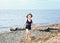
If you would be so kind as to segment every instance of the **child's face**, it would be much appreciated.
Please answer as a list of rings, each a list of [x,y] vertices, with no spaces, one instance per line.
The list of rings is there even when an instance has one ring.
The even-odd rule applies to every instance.
[[[28,15],[29,20],[31,17],[31,15]]]

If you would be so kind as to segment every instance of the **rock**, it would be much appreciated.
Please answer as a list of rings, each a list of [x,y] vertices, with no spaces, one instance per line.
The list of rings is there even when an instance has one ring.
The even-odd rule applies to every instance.
[[[33,27],[32,29],[34,30],[31,31],[32,33],[31,33],[32,35],[31,35],[31,41],[32,41],[32,43],[60,43],[60,31],[56,31],[59,30],[60,27],[59,27],[60,25],[55,24],[50,26],[38,26],[38,27]],[[0,43],[26,43],[25,36],[27,34],[25,33],[25,29],[19,28],[18,27],[14,27],[10,29],[13,29],[14,31],[13,32],[7,33],[6,34],[0,34]],[[47,32],[46,31],[40,31],[40,30],[51,30]],[[17,30],[16,32],[15,30]],[[53,31],[51,31],[52,29]],[[58,29],[56,30],[56,29]]]
[[[11,26],[10,31],[16,31],[16,27],[12,27]]]
[[[0,43],[26,43],[25,36],[26,35],[25,30],[22,31],[22,30],[13,31],[14,32],[4,33],[4,34],[0,34]],[[60,36],[60,34],[58,34],[59,32],[44,32],[42,31],[42,32],[37,30],[33,30],[31,31],[33,33],[31,34],[31,41],[32,43],[45,43],[46,42],[48,43],[49,40],[53,39],[54,40],[55,38],[54,37],[59,37]],[[59,35],[59,36],[56,35]],[[58,39],[59,39],[59,38]],[[59,40],[58,41],[59,41]]]
[[[60,35],[58,36],[53,37],[45,42],[46,43],[60,43]]]
[[[47,30],[49,28],[44,26],[38,26],[40,27],[36,27],[35,30]]]
[[[16,27],[16,30],[25,30],[25,28],[21,29],[23,28]]]
[[[23,28],[16,27],[12,27],[11,26],[10,31],[22,30],[25,30],[25,28],[21,29]]]
[[[48,26],[51,30],[52,29],[60,30],[60,24],[52,24]]]

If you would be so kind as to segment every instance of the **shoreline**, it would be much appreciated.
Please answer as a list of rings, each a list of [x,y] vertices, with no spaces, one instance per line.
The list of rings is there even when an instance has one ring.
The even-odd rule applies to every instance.
[[[47,28],[46,26],[38,26],[38,27],[33,27],[31,31],[31,41],[32,41],[32,43],[48,43],[48,42],[51,42],[52,43],[53,40],[56,40],[60,42],[60,40],[58,40],[58,39],[60,39],[60,24],[51,24],[51,25],[48,25],[49,28]],[[4,33],[0,34],[0,43],[26,43],[25,36],[26,36],[26,31],[25,30],[16,30],[16,31],[11,31],[11,32],[4,32]],[[49,29],[48,31],[47,29]],[[57,37],[58,39],[56,39]],[[57,30],[54,30],[57,29]],[[58,38],[59,35],[59,38]],[[52,40],[52,39],[54,39]],[[54,41],[54,42],[56,42]],[[51,41],[52,40],[52,41]]]

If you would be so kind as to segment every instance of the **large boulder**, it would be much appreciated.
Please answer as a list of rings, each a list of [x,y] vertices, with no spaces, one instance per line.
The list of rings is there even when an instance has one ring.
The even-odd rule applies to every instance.
[[[16,31],[16,27],[12,27],[11,26],[10,31]]]

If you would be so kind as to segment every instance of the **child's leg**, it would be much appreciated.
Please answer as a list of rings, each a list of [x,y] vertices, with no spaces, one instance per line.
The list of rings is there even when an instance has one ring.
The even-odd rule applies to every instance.
[[[26,29],[26,39],[29,39],[27,38],[31,39],[31,30]]]
[[[26,43],[31,43],[31,30],[26,29]]]
[[[31,30],[28,30],[28,38],[31,39]]]
[[[26,39],[28,39],[28,29],[26,29]]]

